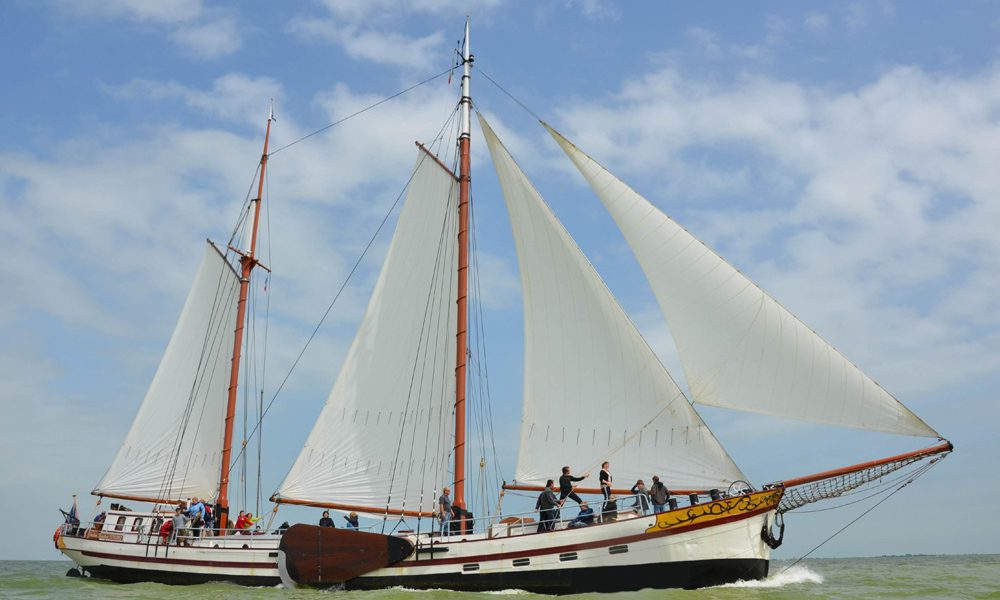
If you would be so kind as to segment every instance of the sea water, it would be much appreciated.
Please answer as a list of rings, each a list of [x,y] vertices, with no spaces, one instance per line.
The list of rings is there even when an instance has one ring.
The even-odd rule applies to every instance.
[[[786,561],[772,561],[770,575],[766,580],[738,583],[692,591],[674,590],[653,590],[616,594],[584,594],[572,598],[629,600],[678,599],[835,598],[839,599],[906,598],[1000,598],[1000,555],[950,555],[946,556],[904,556],[832,559],[808,559],[793,565]],[[143,599],[180,598],[191,600],[238,597],[274,600],[309,599],[321,600],[333,598],[328,592],[309,590],[286,590],[278,588],[248,588],[227,584],[208,584],[180,587],[157,584],[119,584],[84,578],[71,578],[64,575],[73,564],[65,561],[0,561],[0,598],[62,599],[67,598],[134,598]],[[513,590],[488,593],[463,593],[440,590],[416,591],[402,588],[370,592],[335,592],[338,600],[493,600],[499,595],[518,596],[517,600],[541,600],[549,597]]]

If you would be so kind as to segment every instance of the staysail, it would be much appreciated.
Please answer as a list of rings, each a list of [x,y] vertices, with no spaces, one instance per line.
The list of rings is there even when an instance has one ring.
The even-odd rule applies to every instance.
[[[516,478],[518,484],[543,485],[547,479],[557,478],[563,465],[571,465],[578,474],[590,469],[595,473],[604,459],[612,462],[617,484],[628,485],[657,473],[670,488],[701,489],[726,486],[745,477],[688,402],[575,243],[481,116],[480,122],[496,168],[510,216],[519,262],[524,303],[525,360],[523,410]]]
[[[648,278],[673,335],[695,403],[883,432],[938,437],[935,431],[759,287],[704,244],[553,129],[545,125],[611,213]]]
[[[456,285],[457,183],[453,175],[421,149],[388,253],[365,315],[332,390],[301,453],[272,499],[277,502],[296,503],[370,512],[433,511],[436,491],[449,484],[447,455],[453,443],[451,418],[455,385]]]
[[[175,329],[151,384],[123,444],[106,474],[93,491],[94,495],[170,501],[193,497],[214,498],[218,491],[226,392],[229,381],[229,367],[234,336],[234,324],[238,297],[239,277],[219,251],[209,243]]]

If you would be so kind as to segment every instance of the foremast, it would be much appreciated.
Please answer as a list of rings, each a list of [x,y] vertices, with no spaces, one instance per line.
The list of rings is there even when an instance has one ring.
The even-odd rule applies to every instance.
[[[233,430],[237,398],[243,334],[251,271],[260,263],[255,255],[260,213],[265,175],[268,157],[268,147],[270,128],[274,119],[273,102],[266,123],[265,136],[260,163],[257,194],[251,201],[251,211],[250,234],[246,243],[246,249],[242,252],[234,248],[240,255],[241,268],[239,297],[238,301],[227,403],[224,425],[224,434],[221,461],[218,499],[217,497],[218,513],[216,521],[221,528],[227,528],[229,509],[228,492]]]
[[[471,106],[470,83],[472,60],[469,37],[469,18],[467,17],[462,53],[463,71],[461,84],[460,119],[461,128],[458,140],[459,158],[459,201],[458,256],[456,360],[455,440],[454,455],[454,506],[465,509],[465,477],[466,389],[468,248],[469,213],[471,172],[470,156],[471,134]]]

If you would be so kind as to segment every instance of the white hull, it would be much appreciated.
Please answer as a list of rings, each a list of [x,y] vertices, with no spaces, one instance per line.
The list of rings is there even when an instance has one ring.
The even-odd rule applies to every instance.
[[[761,579],[767,576],[771,547],[763,540],[762,531],[771,524],[783,490],[777,489],[644,516],[624,515],[617,521],[570,529],[535,533],[535,524],[512,531],[505,525],[494,525],[488,534],[438,537],[409,536],[413,549],[406,558],[383,567],[349,578],[337,579],[336,571],[360,551],[377,552],[379,542],[345,533],[323,532],[312,526],[294,526],[279,545],[279,567],[285,585],[302,584],[320,588],[341,585],[347,589],[376,589],[397,586],[420,589],[438,588],[475,591],[517,589],[550,594],[627,591],[648,588],[694,588],[738,581]]]
[[[518,588],[551,593],[590,591],[624,591],[630,589],[680,587],[701,587],[717,573],[727,578],[751,580],[766,575],[770,549],[761,539],[761,530],[773,513],[765,513],[737,521],[664,536],[652,536],[645,533],[657,521],[653,515],[583,528],[499,538],[451,542],[447,537],[440,544],[448,552],[431,554],[421,553],[397,565],[374,571],[346,583],[347,589],[369,589],[398,585],[417,588],[488,589]],[[612,575],[617,571],[624,577],[602,582],[603,573]]]
[[[618,521],[577,528],[537,533],[534,525],[494,525],[488,534],[443,537],[407,536],[415,550],[401,562],[365,573],[341,584],[347,589],[377,589],[398,586],[420,589],[436,588],[471,590],[523,589],[543,593],[613,592],[650,588],[694,588],[741,580],[761,579],[767,575],[770,548],[761,537],[762,528],[771,523],[781,490],[734,498],[643,517],[624,513]],[[84,537],[62,536],[57,547],[91,576],[126,582],[151,581],[182,584],[227,581],[248,585],[296,585],[288,576],[287,564],[294,560],[279,535],[235,535],[192,539],[190,546],[151,544],[146,536],[109,532]],[[331,560],[350,560],[350,549],[338,548],[341,557]],[[330,583],[306,583],[320,587],[331,587]]]
[[[229,581],[246,585],[275,585],[280,582],[276,563],[277,547],[280,537],[276,535],[256,536],[233,535],[224,537],[211,537],[193,541],[191,546],[148,544],[129,541],[117,541],[64,536],[59,539],[59,549],[90,576],[124,582],[155,581],[165,583],[190,584],[214,581]]]

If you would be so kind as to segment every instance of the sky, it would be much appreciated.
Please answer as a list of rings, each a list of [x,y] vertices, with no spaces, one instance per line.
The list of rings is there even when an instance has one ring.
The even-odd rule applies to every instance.
[[[683,385],[683,371],[655,299],[624,239],[578,173],[531,115],[481,75],[487,75],[748,275],[957,446],[953,455],[818,551],[817,556],[999,552],[1000,522],[958,507],[1000,494],[997,472],[1000,366],[1000,9],[991,2],[616,2],[597,0],[334,0],[297,3],[109,0],[10,1],[1,3],[4,109],[0,115],[0,470],[0,514],[9,515],[0,559],[57,559],[49,537],[75,492],[86,516],[94,512],[90,492],[115,456],[159,361],[200,259],[203,239],[228,240],[257,166],[270,99],[275,106],[274,149],[449,68],[467,13],[472,18],[473,98],[663,361]],[[458,101],[458,78],[440,78],[274,155],[268,166],[263,260],[271,270],[265,396],[272,395],[410,174],[417,140],[432,141]],[[473,131],[473,180],[494,424],[501,474],[513,477],[523,356],[518,271],[505,209],[478,128]],[[260,488],[265,500],[286,474],[320,410],[366,305],[389,240],[391,218],[272,406],[264,425]],[[758,484],[916,449],[927,440],[846,430],[706,408],[699,411],[739,465]],[[789,517],[785,544],[774,556],[789,559],[806,553],[869,505]],[[279,519],[312,521],[316,510],[282,508]],[[256,463],[242,493],[255,506]]]

